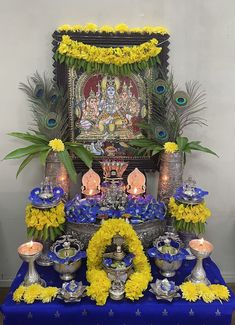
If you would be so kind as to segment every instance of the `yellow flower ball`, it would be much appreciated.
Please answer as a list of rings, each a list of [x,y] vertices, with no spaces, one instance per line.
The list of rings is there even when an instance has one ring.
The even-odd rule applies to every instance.
[[[174,142],[166,142],[164,145],[164,149],[166,153],[173,153],[177,151],[178,151],[178,145]]]
[[[49,142],[49,146],[51,147],[53,151],[59,152],[63,152],[65,148],[64,143],[63,144],[62,140],[56,138],[54,139]]]

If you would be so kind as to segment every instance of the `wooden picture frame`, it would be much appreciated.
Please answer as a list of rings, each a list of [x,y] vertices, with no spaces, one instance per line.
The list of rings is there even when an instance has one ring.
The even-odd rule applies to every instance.
[[[141,118],[149,117],[151,110],[151,103],[147,95],[145,79],[154,75],[161,76],[161,71],[166,72],[168,67],[169,35],[153,34],[123,33],[107,34],[109,33],[61,32],[55,31],[53,34],[53,53],[55,53],[59,45],[63,35],[69,35],[72,40],[79,41],[89,45],[94,45],[100,47],[118,47],[138,45],[148,41],[153,38],[157,38],[162,50],[159,55],[160,62],[160,66],[156,65],[139,73],[133,73],[127,76],[111,76],[98,73],[88,73],[82,70],[78,70],[69,67],[64,63],[60,64],[57,60],[53,63],[56,82],[65,89],[68,95],[68,135],[70,140],[81,142],[96,154],[93,166],[94,169],[99,169],[99,161],[105,159],[128,160],[129,164],[128,171],[136,167],[144,171],[153,171],[157,170],[158,160],[156,156],[154,160],[149,157],[142,157],[134,156],[130,149],[126,146],[128,140],[141,136],[138,129],[138,122],[141,122]],[[81,161],[74,158],[74,163],[77,171],[83,171],[87,168]]]

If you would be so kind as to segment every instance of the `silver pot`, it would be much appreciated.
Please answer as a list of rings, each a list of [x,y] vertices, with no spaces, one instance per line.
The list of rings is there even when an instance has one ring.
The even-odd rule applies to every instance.
[[[83,247],[81,242],[69,235],[63,235],[50,247],[50,251],[48,255],[51,260],[54,264],[54,269],[60,274],[60,278],[65,281],[69,281],[75,278],[75,273],[80,267],[82,263],[81,258],[85,257],[86,253],[80,249]]]
[[[178,269],[180,268],[182,264],[182,260],[177,260],[170,262],[166,261],[162,259],[155,258],[154,261],[156,265],[159,269],[161,274],[165,277],[173,277]]]
[[[80,260],[69,264],[62,264],[54,262],[54,269],[60,274],[60,278],[65,281],[69,281],[75,278],[75,272],[81,267],[82,261]]]

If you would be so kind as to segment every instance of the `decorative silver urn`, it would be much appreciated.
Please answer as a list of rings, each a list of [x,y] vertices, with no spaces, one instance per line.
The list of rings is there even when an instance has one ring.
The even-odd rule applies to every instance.
[[[86,252],[81,250],[83,246],[82,246],[81,242],[74,238],[70,235],[63,235],[50,247],[50,251],[48,254],[49,258],[53,261],[54,265],[54,269],[60,274],[60,278],[65,281],[69,281],[75,278],[75,272],[80,268],[82,261],[80,260],[86,256]]]
[[[181,247],[182,243],[177,235],[172,233],[165,233],[167,234],[156,239],[153,243],[153,247],[148,250],[148,256],[153,257],[156,265],[159,269],[161,274],[165,277],[173,277],[176,271],[181,267],[183,259],[188,255],[187,251]]]

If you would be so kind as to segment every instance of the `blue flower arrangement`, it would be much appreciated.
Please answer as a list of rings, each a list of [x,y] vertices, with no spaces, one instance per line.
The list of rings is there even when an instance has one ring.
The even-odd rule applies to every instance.
[[[75,198],[69,201],[65,204],[65,213],[69,222],[80,223],[94,223],[96,222],[96,218],[99,213],[101,213],[100,208],[99,202],[99,198],[92,198],[82,199],[78,194]]]
[[[178,188],[177,187],[176,193],[175,191],[174,197],[177,201],[187,203],[187,202],[198,203],[202,202],[204,198],[204,196],[208,195],[210,193],[207,191],[205,191],[197,187],[194,187],[193,190],[193,194],[189,195],[185,190],[183,186],[182,186]]]
[[[126,205],[123,210],[115,209],[110,209],[102,207],[100,203],[100,196],[90,198],[82,199],[78,194],[75,198],[65,204],[65,213],[69,222],[78,223],[95,223],[97,219],[104,215],[108,218],[128,218],[131,224],[142,223],[149,220],[158,219],[163,220],[166,214],[166,208],[164,202],[159,202],[151,195],[139,196],[135,196],[129,195]]]
[[[139,196],[135,196],[129,195],[128,198],[127,202],[128,202],[125,208],[125,213],[131,215],[130,222],[130,223],[135,224],[144,222],[149,220],[158,219],[163,220],[166,214],[166,208],[164,203],[163,202],[159,202],[151,195]]]
[[[181,260],[185,259],[188,254],[187,250],[183,248],[180,247],[179,243],[171,239],[170,242],[170,246],[174,248],[176,248],[176,254],[164,253],[159,250],[159,248],[160,247],[165,245],[165,243],[163,240],[162,244],[160,241],[158,249],[157,247],[155,247],[149,248],[147,252],[150,258],[157,258],[168,262],[172,262],[177,260]]]
[[[64,258],[60,258],[55,252],[49,251],[48,254],[49,259],[55,263],[62,264],[69,264],[77,261],[83,258],[86,258],[86,252],[84,251],[79,251],[73,256],[68,257]]]
[[[47,197],[43,197],[41,188],[37,187],[38,188],[35,188],[30,192],[29,199],[30,200],[32,205],[36,207],[48,207],[56,206],[61,200],[64,194],[64,190],[60,187],[53,187],[52,190],[51,195]]]

